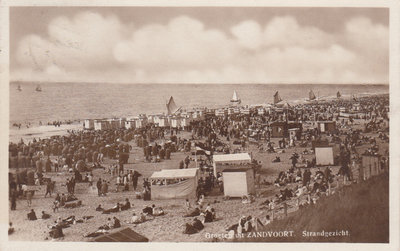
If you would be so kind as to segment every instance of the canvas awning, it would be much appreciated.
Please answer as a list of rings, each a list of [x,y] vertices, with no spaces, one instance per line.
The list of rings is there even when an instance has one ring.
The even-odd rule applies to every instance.
[[[236,154],[232,154],[214,155],[213,157],[213,161],[216,162],[250,162],[251,160],[251,158],[249,154],[247,153],[238,153]]]
[[[198,171],[198,169],[196,168],[190,168],[188,169],[164,169],[160,171],[154,172],[150,178],[153,179],[166,179],[185,178],[192,178],[196,176]]]
[[[128,227],[121,230],[108,234],[103,235],[95,238],[94,237],[93,242],[147,242],[150,240],[149,239],[139,234],[131,229],[131,228]]]

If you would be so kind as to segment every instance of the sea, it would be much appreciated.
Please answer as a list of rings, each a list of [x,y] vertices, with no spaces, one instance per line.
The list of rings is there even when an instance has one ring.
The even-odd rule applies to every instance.
[[[318,98],[335,97],[338,90],[344,96],[389,93],[389,85],[350,84],[346,85],[340,84],[121,84],[99,83],[40,83],[42,92],[34,91],[39,83],[17,82],[11,82],[9,92],[10,96],[10,108],[9,119],[10,125],[16,123],[37,125],[40,121],[45,124],[54,121],[76,121],[88,118],[95,118],[131,117],[142,113],[151,114],[165,113],[167,100],[172,96],[177,106],[186,109],[201,107],[216,108],[228,105],[235,89],[243,105],[267,104],[273,102],[273,96],[277,90],[281,98],[290,102],[298,102],[306,99],[311,89]],[[19,84],[22,91],[16,90]]]

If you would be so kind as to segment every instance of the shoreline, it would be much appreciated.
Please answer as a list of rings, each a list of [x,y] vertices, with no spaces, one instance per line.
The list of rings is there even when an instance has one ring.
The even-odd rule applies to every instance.
[[[49,138],[52,136],[60,136],[67,135],[69,130],[84,130],[82,124],[85,118],[73,119],[71,124],[61,124],[60,128],[53,125],[44,124],[46,125],[39,125],[31,124],[29,128],[24,128],[24,124],[21,130],[15,127],[10,124],[9,133],[9,142],[16,143],[20,142],[21,138],[25,142],[31,142],[35,138]],[[307,99],[295,99],[293,100],[283,100],[283,103],[290,103],[293,105],[308,105],[313,104],[305,100]],[[377,92],[373,93],[364,93],[356,94],[358,98],[362,98],[375,96],[386,95],[391,95],[388,93],[382,93]],[[334,102],[339,100],[335,96],[325,96],[323,102]],[[353,96],[350,94],[345,94],[341,96],[341,100],[350,100]],[[185,110],[196,109],[196,107],[184,107]],[[219,109],[222,107],[216,108],[211,106],[210,109]],[[247,106],[251,107],[252,105],[249,104],[245,105],[240,106]],[[261,104],[265,106],[270,104]],[[223,107],[230,107],[228,105]],[[151,114],[145,114],[148,115],[153,115]],[[204,107],[207,108],[207,106]]]
[[[67,135],[69,130],[82,130],[82,123],[75,123],[71,124],[64,124],[59,127],[52,125],[32,126],[28,128],[24,128],[20,129],[16,128],[17,127],[10,128],[9,135],[9,142],[16,143],[20,142],[21,138],[25,143],[30,142],[35,138],[37,139],[39,138],[43,139],[44,138],[49,138],[52,136],[60,136]]]

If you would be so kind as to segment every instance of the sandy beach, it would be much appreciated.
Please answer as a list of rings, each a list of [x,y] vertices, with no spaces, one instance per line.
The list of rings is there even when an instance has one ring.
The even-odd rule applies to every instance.
[[[132,188],[127,192],[115,192],[116,177],[112,177],[102,169],[94,169],[94,177],[101,177],[111,182],[110,191],[105,197],[98,197],[96,189],[89,188],[88,183],[78,183],[75,192],[78,199],[82,201],[82,206],[74,209],[68,209],[60,208],[58,212],[53,213],[51,207],[55,194],[50,197],[44,198],[45,186],[40,186],[34,196],[32,206],[39,218],[41,210],[51,214],[51,218],[46,220],[28,221],[26,215],[30,208],[25,200],[17,200],[17,210],[8,212],[16,232],[9,237],[10,240],[21,240],[42,241],[48,239],[49,226],[59,217],[66,218],[74,214],[78,220],[85,216],[95,216],[86,222],[77,224],[63,230],[65,236],[59,241],[90,241],[92,238],[85,238],[84,235],[94,231],[106,221],[108,217],[115,216],[120,219],[123,227],[130,227],[139,233],[145,236],[151,241],[170,241],[174,242],[191,241],[213,241],[205,234],[217,234],[226,233],[225,229],[236,223],[242,215],[264,218],[269,212],[259,204],[266,200],[273,198],[282,188],[271,185],[258,185],[255,202],[250,204],[244,204],[238,199],[224,200],[222,195],[211,195],[218,193],[217,189],[206,197],[206,202],[216,209],[217,221],[205,224],[205,229],[196,234],[190,235],[183,234],[184,226],[191,219],[181,217],[186,213],[183,199],[169,200],[160,200],[144,201],[136,198]],[[260,171],[261,179],[273,183],[279,172],[287,170],[291,166],[290,157],[293,152],[301,153],[305,148],[296,146],[287,149],[282,153],[268,153],[258,150],[256,146],[250,144],[247,150],[256,159],[261,161],[262,167]],[[126,170],[133,169],[144,175],[139,178],[139,191],[142,190],[143,178],[149,177],[155,170],[178,168],[180,162],[187,154],[183,152],[178,152],[171,155],[171,160],[164,160],[159,163],[150,163],[144,162],[142,148],[136,146],[135,142],[128,142],[132,147],[130,154],[129,163],[124,166]],[[167,215],[157,217],[136,226],[125,222],[130,220],[133,212],[139,213],[146,206],[150,206],[154,204],[162,207]],[[100,203],[103,208],[110,208],[118,202],[123,202],[127,197],[133,205],[133,209],[107,215],[94,211]],[[65,181],[68,177],[72,177],[72,173],[52,172],[44,174],[56,182],[56,191],[60,193],[66,193]],[[290,212],[297,210],[296,200],[288,202]],[[64,133],[61,129],[46,133],[42,129],[43,135],[49,136],[53,133]],[[354,129],[363,127],[363,120],[354,122]],[[379,142],[382,152],[388,149],[387,143]],[[275,217],[283,217],[283,209],[277,209]],[[279,163],[271,162],[277,155],[283,160]],[[181,133],[180,137],[189,138],[189,133]],[[115,162],[106,158],[105,166]],[[332,166],[334,175],[338,170],[339,166]],[[304,155],[304,158],[311,160],[314,155]],[[368,146],[364,145],[357,150],[364,151]],[[195,167],[193,160],[188,168]],[[334,182],[331,189],[335,190],[336,182]],[[371,137],[377,134],[366,134]],[[294,187],[295,183],[288,186]],[[232,149],[236,147],[231,144]],[[305,196],[301,200],[306,200]],[[191,201],[192,206],[195,201]],[[311,171],[315,173],[315,169]]]
[[[32,126],[28,128],[22,126],[21,129],[15,127],[11,127],[9,133],[9,141],[15,143],[19,142],[21,139],[27,143],[31,141],[35,138],[37,139],[42,138],[48,138],[52,136],[60,136],[67,135],[69,130],[82,130],[82,124],[75,123],[73,124],[63,124],[59,126],[61,127],[56,127],[52,125]]]

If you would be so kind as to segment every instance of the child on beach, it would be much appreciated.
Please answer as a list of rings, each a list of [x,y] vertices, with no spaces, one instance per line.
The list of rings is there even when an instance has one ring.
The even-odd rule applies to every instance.
[[[33,191],[29,190],[26,192],[26,196],[28,207],[31,207],[32,205],[32,203]]]

